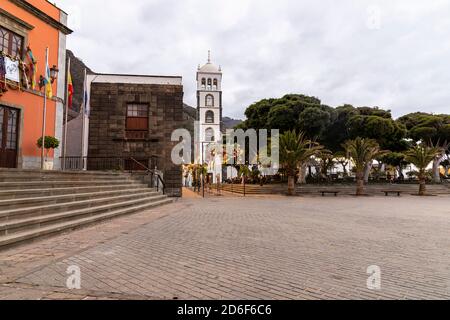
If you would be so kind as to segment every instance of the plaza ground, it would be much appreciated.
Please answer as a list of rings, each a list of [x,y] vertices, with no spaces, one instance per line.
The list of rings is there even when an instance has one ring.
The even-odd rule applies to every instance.
[[[272,196],[246,197],[225,195],[220,197],[212,196],[202,199],[191,193],[173,204],[132,215],[126,216],[71,232],[19,246],[0,252],[0,299],[246,299],[450,299],[450,197],[444,197],[336,197],[296,197]],[[77,265],[81,271],[81,290],[66,289],[67,267]],[[367,289],[367,268],[373,264],[381,268],[381,290]]]

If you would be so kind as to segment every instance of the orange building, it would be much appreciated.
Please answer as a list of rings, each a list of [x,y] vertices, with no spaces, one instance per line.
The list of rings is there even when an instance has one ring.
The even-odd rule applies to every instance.
[[[39,168],[41,164],[41,151],[37,145],[37,140],[42,136],[43,120],[44,93],[45,87],[40,88],[40,78],[45,75],[45,51],[49,47],[48,62],[52,72],[52,85],[53,97],[47,99],[46,118],[46,136],[55,136],[62,145],[65,87],[66,36],[72,32],[67,26],[67,14],[56,6],[45,0],[0,0],[0,167],[25,168]],[[56,170],[60,167],[61,146],[48,154],[48,160]],[[33,87],[33,77],[36,81]]]

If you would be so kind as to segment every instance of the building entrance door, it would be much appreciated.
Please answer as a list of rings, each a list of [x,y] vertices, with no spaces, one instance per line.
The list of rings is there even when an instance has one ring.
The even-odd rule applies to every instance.
[[[17,147],[18,129],[19,110],[17,109],[6,107],[0,105],[0,167],[12,168],[16,168],[17,164]]]

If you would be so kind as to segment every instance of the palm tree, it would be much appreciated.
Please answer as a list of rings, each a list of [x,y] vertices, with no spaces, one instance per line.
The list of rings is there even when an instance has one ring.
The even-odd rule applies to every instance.
[[[238,176],[241,177],[241,183],[244,184],[247,179],[247,178],[250,174],[250,170],[248,166],[246,165],[239,165]]]
[[[288,131],[281,135],[279,143],[280,147],[280,162],[285,170],[288,177],[288,195],[295,195],[295,178],[298,167],[312,156],[318,153],[323,147],[317,143],[308,140],[303,132],[298,133],[294,130],[292,131]]]
[[[343,145],[347,153],[347,156],[353,161],[356,172],[356,183],[357,181],[356,195],[359,196],[364,195],[364,171],[368,163],[369,163],[376,158],[386,153],[387,151],[380,150],[380,146],[375,140],[371,139],[366,139],[358,137],[355,139],[346,141]]]
[[[433,147],[425,145],[416,145],[408,150],[405,154],[407,162],[411,163],[418,168],[419,190],[419,195],[424,196],[426,192],[426,180],[427,174],[426,169],[428,166],[438,155],[442,153],[442,148],[437,147]]]

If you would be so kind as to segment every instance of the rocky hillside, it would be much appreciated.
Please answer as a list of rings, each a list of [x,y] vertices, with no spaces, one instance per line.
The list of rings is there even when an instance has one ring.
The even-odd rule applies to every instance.
[[[72,81],[74,89],[74,93],[72,107],[73,111],[79,112],[81,104],[82,104],[83,96],[84,69],[86,68],[88,73],[95,73],[88,67],[87,67],[83,61],[75,56],[72,51],[68,50],[66,52],[66,59],[71,59],[71,69]]]
[[[230,118],[231,117],[223,117],[222,122],[223,120],[223,125],[224,129],[232,129],[236,126],[243,122],[242,120]]]

